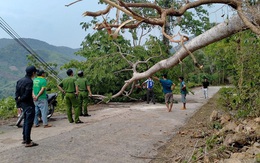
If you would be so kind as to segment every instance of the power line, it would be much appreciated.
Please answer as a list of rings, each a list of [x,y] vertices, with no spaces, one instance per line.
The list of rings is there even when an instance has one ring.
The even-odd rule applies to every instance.
[[[62,79],[54,69],[50,66],[28,45],[25,41],[25,40],[20,37],[0,16],[0,27],[8,34],[20,45],[26,50],[39,62],[43,65],[54,79],[59,82],[59,81],[63,80]]]

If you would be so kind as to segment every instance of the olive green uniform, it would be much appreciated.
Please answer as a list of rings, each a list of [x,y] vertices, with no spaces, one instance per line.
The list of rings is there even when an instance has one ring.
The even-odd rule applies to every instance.
[[[79,91],[79,111],[81,115],[82,113],[82,107],[83,109],[83,115],[89,114],[88,113],[88,108],[87,110],[88,100],[88,93],[87,86],[89,86],[89,85],[88,81],[84,78],[83,77],[79,77],[76,82],[77,87],[78,85]]]
[[[72,107],[74,108],[75,114],[75,122],[78,122],[79,120],[79,113],[80,115],[79,108],[79,102],[77,97],[75,93],[76,91],[75,85],[76,79],[77,78],[72,77],[68,77],[63,80],[62,81],[59,85],[65,92],[65,102],[67,109],[67,116],[70,123],[72,123],[74,122],[72,116]]]

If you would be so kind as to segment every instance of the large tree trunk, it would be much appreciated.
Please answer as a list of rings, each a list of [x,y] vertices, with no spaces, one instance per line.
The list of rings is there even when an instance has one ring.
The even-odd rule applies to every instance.
[[[214,27],[202,34],[196,37],[190,41],[186,44],[185,45],[187,49],[191,52],[193,52],[210,44],[218,41],[228,37],[242,30],[248,29],[247,27],[242,21],[239,16],[236,16],[227,22],[224,22]],[[133,82],[140,79],[145,78],[152,75],[157,72],[163,69],[168,69],[176,65],[182,60],[190,54],[182,47],[171,57],[167,59],[161,61],[157,63],[149,69],[147,71],[140,73],[135,72],[132,78],[125,82],[125,83],[121,90],[116,94],[111,97],[113,98],[117,97],[122,94],[125,89]],[[256,19],[258,20],[257,24],[260,24],[259,20],[260,18]],[[256,20],[254,17],[254,21]],[[259,14],[258,17],[260,17]]]
[[[164,29],[167,34],[171,35],[170,26],[171,20],[170,22],[170,17],[167,17],[166,20],[167,24],[166,22]],[[168,38],[166,38],[163,34],[163,43],[166,45],[167,49],[167,54],[170,54],[170,42]],[[163,7],[168,8],[170,8],[171,4],[170,0],[166,0]]]

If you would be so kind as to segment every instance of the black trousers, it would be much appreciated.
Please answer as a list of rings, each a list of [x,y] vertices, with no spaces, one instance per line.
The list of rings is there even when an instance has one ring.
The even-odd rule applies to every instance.
[[[147,102],[148,104],[151,100],[154,104],[155,102],[154,93],[153,89],[148,89],[147,87]]]
[[[25,144],[29,144],[31,141],[31,130],[32,128],[35,115],[35,108],[31,106],[25,106],[27,107],[22,107],[24,113],[24,117],[23,132],[23,140],[27,143]]]

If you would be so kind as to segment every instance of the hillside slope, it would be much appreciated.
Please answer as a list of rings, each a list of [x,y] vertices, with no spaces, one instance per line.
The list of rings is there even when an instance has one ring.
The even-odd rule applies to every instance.
[[[12,39],[0,39],[0,99],[4,97],[13,96],[14,94],[14,88],[16,81],[20,78],[25,75],[25,69],[28,63],[27,56],[29,53],[20,45],[16,41]],[[46,63],[53,63],[58,65],[57,72],[59,72],[59,67],[65,63],[66,63],[73,59],[80,60],[85,59],[74,54],[78,49],[73,49],[68,47],[60,46],[54,46],[42,41],[28,38],[23,39]]]

